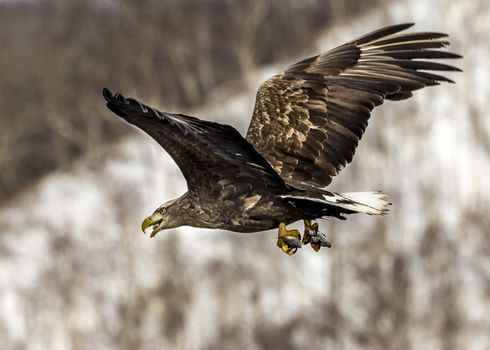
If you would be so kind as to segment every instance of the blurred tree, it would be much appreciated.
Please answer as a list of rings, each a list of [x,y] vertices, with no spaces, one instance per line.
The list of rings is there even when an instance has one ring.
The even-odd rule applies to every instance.
[[[230,1],[224,0],[202,1],[190,0],[178,1],[130,0],[96,1],[76,0],[68,1],[45,0],[34,2],[0,3],[0,64],[2,75],[0,82],[0,122],[5,126],[0,133],[0,197],[7,198],[34,180],[56,168],[70,166],[75,158],[88,152],[94,152],[132,130],[117,122],[104,109],[100,93],[102,86],[106,86],[139,96],[142,100],[155,99],[167,109],[195,107],[205,101],[212,89],[231,80],[240,81],[256,67],[311,48],[317,33],[327,27],[336,17],[340,18],[362,12],[368,5],[359,6],[356,1],[346,1],[339,7],[334,0],[298,2],[293,0],[265,2],[258,0]]]

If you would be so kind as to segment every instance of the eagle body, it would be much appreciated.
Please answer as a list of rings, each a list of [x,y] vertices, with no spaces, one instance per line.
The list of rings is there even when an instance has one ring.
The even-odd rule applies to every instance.
[[[233,199],[226,199],[219,203],[213,202],[202,202],[202,200],[194,195],[188,194],[189,198],[192,202],[191,211],[185,214],[184,218],[194,217],[197,219],[183,225],[188,225],[203,228],[212,228],[245,233],[262,231],[277,228],[280,222],[280,218],[284,216],[288,218],[287,224],[300,220],[304,217],[302,211],[292,205],[287,201],[277,196],[270,192],[263,192],[259,195],[256,191],[241,194]]]
[[[269,188],[263,187],[258,189],[248,186],[241,193],[237,193],[235,188],[224,188],[224,192],[212,194],[210,198],[203,198],[189,191],[171,204],[178,207],[176,218],[182,219],[177,226],[192,226],[201,228],[220,229],[242,233],[263,231],[277,228],[282,221],[288,224],[304,219],[312,220],[323,217],[336,217],[343,220],[342,214],[349,214],[356,211],[345,209],[325,202],[320,198],[318,202],[310,200],[315,194],[304,191],[296,191],[286,187],[282,188]],[[296,205],[293,196],[302,195],[304,203]],[[354,205],[354,201],[344,198],[345,202]],[[331,197],[337,196],[331,192],[323,191]],[[219,202],[215,200],[216,195],[220,198]],[[231,192],[233,196],[229,197]]]
[[[233,127],[180,114],[165,113],[131,98],[104,89],[103,94],[110,110],[128,122],[142,129],[160,144],[176,162],[187,182],[188,190],[183,196],[162,205],[143,221],[142,228],[153,227],[152,237],[161,230],[185,225],[197,227],[221,229],[238,232],[255,232],[279,227],[278,245],[289,254],[294,253],[288,243],[301,238],[296,230],[288,231],[284,226],[302,219],[305,223],[304,245],[311,241],[311,246],[320,248],[309,231],[317,232],[318,225],[310,222],[319,218],[332,217],[344,219],[346,214],[361,213],[380,215],[386,213],[389,204],[385,195],[378,191],[342,193],[331,192],[326,188],[342,168],[352,161],[357,146],[367,126],[372,110],[387,100],[397,101],[409,98],[415,90],[452,81],[436,72],[443,71],[460,71],[455,67],[433,60],[461,58],[461,56],[442,50],[449,43],[443,39],[447,34],[432,32],[400,33],[414,24],[407,23],[381,28],[328,51],[296,63],[264,82],[258,90],[253,115],[245,138]]]

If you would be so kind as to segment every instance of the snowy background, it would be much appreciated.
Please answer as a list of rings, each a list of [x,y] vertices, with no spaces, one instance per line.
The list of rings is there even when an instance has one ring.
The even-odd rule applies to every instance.
[[[334,245],[317,253],[306,247],[290,258],[275,246],[275,232],[244,234],[188,228],[160,232],[153,240],[139,231],[141,220],[164,202],[185,192],[185,182],[171,158],[142,132],[129,136],[96,156],[87,154],[68,169],[52,173],[0,208],[0,348],[13,349],[341,349],[490,349],[490,120],[486,112],[490,109],[490,1],[410,1],[386,2],[385,6],[338,24],[318,37],[310,55],[326,50],[380,26],[403,22],[416,22],[414,30],[450,33],[450,51],[462,54],[465,58],[453,63],[465,72],[448,75],[457,82],[418,91],[411,100],[387,103],[376,109],[353,162],[334,181],[330,188],[337,191],[384,190],[394,203],[386,217],[350,216],[348,221],[320,221],[320,226]],[[292,52],[289,60],[247,72],[246,89],[217,88],[205,105],[186,112],[206,119],[226,122],[245,133],[259,83],[301,57]],[[158,100],[138,98],[166,110]],[[103,104],[102,97],[92,103]]]

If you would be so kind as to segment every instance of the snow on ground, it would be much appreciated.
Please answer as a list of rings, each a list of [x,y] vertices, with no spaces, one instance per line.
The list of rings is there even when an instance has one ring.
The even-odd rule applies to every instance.
[[[142,344],[144,348],[202,349],[219,339],[223,348],[223,329],[241,339],[240,346],[252,349],[268,344],[261,331],[283,326],[301,317],[314,318],[306,327],[298,326],[291,341],[292,347],[310,344],[313,349],[333,344],[327,333],[315,338],[312,328],[331,315],[322,312],[326,300],[332,300],[346,317],[344,323],[359,333],[371,321],[365,286],[348,263],[353,260],[368,265],[373,261],[373,251],[362,252],[362,245],[377,238],[376,232],[382,225],[388,234],[376,259],[380,271],[388,271],[393,263],[393,255],[411,256],[408,274],[413,281],[409,292],[413,308],[408,319],[412,347],[441,348],[444,341],[436,334],[441,320],[435,310],[432,318],[430,310],[436,297],[432,291],[447,276],[434,277],[429,273],[439,266],[448,264],[458,283],[457,306],[464,324],[457,342],[459,346],[473,349],[490,347],[490,304],[484,291],[489,289],[489,254],[482,250],[488,238],[481,235],[481,227],[467,216],[488,214],[490,196],[488,142],[490,123],[485,111],[489,111],[490,12],[487,2],[427,1],[393,2],[385,12],[371,13],[364,19],[336,27],[318,40],[318,51],[331,48],[367,31],[386,24],[415,21],[415,30],[435,30],[449,32],[452,52],[462,53],[466,57],[456,63],[465,73],[450,75],[458,84],[426,89],[406,102],[389,103],[377,109],[353,163],[334,181],[333,188],[344,191],[381,189],[390,195],[395,205],[387,217],[353,217],[347,222],[321,222],[323,229],[334,240],[334,248],[317,253],[305,248],[289,259],[277,249],[273,231],[248,235],[190,228],[160,232],[154,240],[139,231],[140,221],[165,201],[177,197],[185,191],[185,182],[172,160],[149,138],[141,134],[123,141],[104,158],[89,158],[80,162],[69,172],[53,174],[0,213],[0,336],[8,347],[64,349],[69,348],[112,348],[118,344]],[[218,96],[213,104],[193,114],[230,123],[245,133],[258,85],[281,67],[271,67],[255,73],[255,84],[236,96]],[[442,226],[448,246],[439,249],[456,249],[427,261],[417,257],[424,248],[428,230],[435,224]],[[362,347],[345,328],[343,345],[350,347]]]

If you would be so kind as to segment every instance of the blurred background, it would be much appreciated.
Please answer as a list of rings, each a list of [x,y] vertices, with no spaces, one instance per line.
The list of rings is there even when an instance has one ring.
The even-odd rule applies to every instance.
[[[490,122],[489,118],[490,2],[485,0],[463,1],[381,0],[368,2],[323,0],[294,1],[230,0],[90,0],[2,0],[0,10],[0,349],[490,349]],[[153,140],[111,114],[105,107],[100,89],[105,86],[170,112],[180,112],[230,124],[244,133],[248,126],[257,89],[261,82],[295,61],[325,51],[378,27],[403,22],[416,22],[415,31],[440,31],[450,34],[451,51],[464,55],[464,59],[451,62],[465,71],[447,76],[457,82],[423,90],[407,101],[389,102],[376,110],[354,160],[330,185],[334,191],[384,190],[394,203],[387,217],[351,216],[347,222],[321,221],[320,225],[334,245],[317,253],[306,247],[290,258],[275,247],[275,232],[244,234],[189,228],[161,232],[154,240],[140,233],[140,221],[164,202],[185,192],[186,184],[174,162]]]

